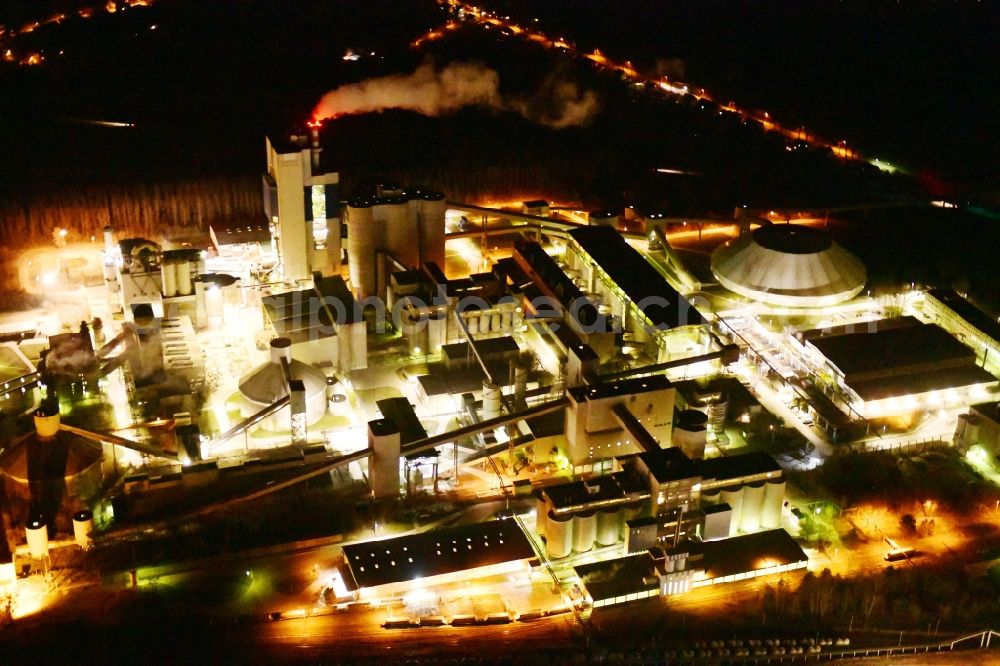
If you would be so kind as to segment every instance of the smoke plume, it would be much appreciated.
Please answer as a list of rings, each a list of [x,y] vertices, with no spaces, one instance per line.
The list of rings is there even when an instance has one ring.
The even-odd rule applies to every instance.
[[[599,107],[596,94],[591,91],[581,92],[574,82],[563,80],[550,80],[545,82],[532,99],[504,100],[500,92],[500,77],[496,71],[478,63],[455,62],[437,70],[432,63],[424,63],[411,74],[397,74],[342,86],[324,95],[313,112],[315,120],[325,120],[340,116],[380,112],[390,109],[408,110],[427,116],[449,115],[467,106],[480,106],[496,110],[510,110],[518,113],[530,121],[556,128],[562,128],[585,124]]]

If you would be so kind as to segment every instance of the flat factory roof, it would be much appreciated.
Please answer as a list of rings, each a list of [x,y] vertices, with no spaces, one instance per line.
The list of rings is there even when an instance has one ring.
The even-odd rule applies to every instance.
[[[691,478],[699,476],[699,471],[696,464],[679,447],[670,447],[663,449],[643,452],[636,454],[644,463],[656,480],[661,483]]]
[[[634,455],[644,462],[652,475],[661,483],[697,477],[707,480],[720,480],[735,479],[773,472],[781,471],[780,467],[770,455],[759,451],[731,456],[708,459],[690,459],[679,447],[669,447],[664,449],[642,452]]]
[[[413,407],[407,398],[403,397],[378,400],[376,404],[385,418],[393,422],[400,432],[400,444],[404,445],[427,438],[427,433],[417,417]]]
[[[814,338],[809,341],[822,355],[849,379],[852,375],[887,374],[896,369],[915,369],[923,365],[939,367],[945,363],[959,363],[965,359],[975,363],[975,353],[938,326],[931,324],[873,331],[872,333],[860,332]]]
[[[574,566],[574,570],[593,601],[613,598],[659,588],[659,580],[654,575],[655,561],[647,550],[641,553],[616,559]]]
[[[487,357],[509,354],[517,354],[520,349],[513,337],[507,336],[476,340],[476,347],[480,354]],[[468,358],[472,358],[472,363],[476,363],[467,342],[461,342],[442,345],[441,349],[443,358],[454,361],[464,361]]]
[[[714,479],[718,480],[733,479],[780,471],[780,467],[770,455],[760,451],[718,458],[694,460],[695,465],[704,479]]]
[[[994,402],[987,402],[985,403],[979,403],[971,406],[971,409],[980,415],[993,421],[1000,423],[1000,403]]]
[[[847,383],[864,402],[965,387],[996,382],[997,378],[982,368],[971,363],[966,366],[911,373],[901,375]]]
[[[327,337],[335,333],[335,326],[358,322],[361,312],[355,307],[355,300],[342,277],[326,277],[317,281],[312,289],[299,290],[264,296],[261,300],[274,328],[279,335],[292,338],[293,342],[308,340],[314,336]]]
[[[795,332],[795,337],[802,341],[811,341],[818,338],[831,337],[855,333],[871,333],[919,326],[923,323],[911,316],[897,317],[877,320],[873,320],[811,329]]]
[[[533,559],[536,553],[514,519],[505,519],[376,541],[346,545],[342,548],[354,581],[344,580],[349,588],[354,582],[354,589],[368,588],[479,568],[512,561]]]
[[[605,398],[627,395],[635,395],[669,388],[673,386],[669,379],[664,375],[651,375],[649,376],[625,379],[612,382],[581,386],[570,388],[569,392],[574,400],[578,403],[588,400],[599,400]]]
[[[417,381],[426,396],[431,397],[448,394],[455,395],[460,395],[464,393],[481,391],[486,377],[477,363],[472,365],[450,370],[446,370],[440,365],[430,374],[418,376]],[[508,373],[503,365],[488,363],[492,374],[502,385],[508,385]]]
[[[705,542],[698,544],[703,554],[702,565],[709,579],[753,571],[759,569],[807,561],[808,557],[802,549],[784,529],[775,529],[757,533]]]
[[[547,496],[555,509],[569,509],[597,503],[604,503],[619,499],[623,503],[648,497],[649,487],[641,477],[631,472],[624,471],[596,477],[587,480],[556,484],[541,488],[536,492]]]
[[[569,235],[580,247],[609,277],[633,303],[640,305],[644,314],[655,328],[662,330],[689,325],[699,325],[705,322],[700,313],[661,276],[645,259],[640,253],[630,246],[616,229],[606,226],[591,226],[572,230]]]

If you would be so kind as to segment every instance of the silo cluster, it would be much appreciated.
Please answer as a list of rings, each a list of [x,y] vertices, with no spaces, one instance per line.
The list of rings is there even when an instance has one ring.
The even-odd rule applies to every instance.
[[[586,552],[592,549],[614,545],[622,540],[627,529],[626,521],[636,516],[641,510],[641,504],[633,506],[620,504],[616,506],[573,513],[557,513],[553,510],[546,510],[547,504],[544,500],[539,500],[538,507],[536,531],[545,538],[548,557],[556,559],[568,556],[574,552]]]
[[[740,533],[750,533],[768,529],[781,528],[781,514],[785,490],[785,482],[783,478],[773,480],[726,488],[703,491],[701,495],[701,506],[711,506],[723,503],[728,504],[732,510],[732,520],[730,530],[730,537]]]
[[[350,199],[347,209],[348,238],[347,247],[351,281],[357,297],[384,296],[387,271],[386,261],[393,260],[407,267],[418,267],[431,261],[443,266],[446,200],[440,192],[420,190],[410,192],[394,186],[386,186],[377,188],[375,195]]]

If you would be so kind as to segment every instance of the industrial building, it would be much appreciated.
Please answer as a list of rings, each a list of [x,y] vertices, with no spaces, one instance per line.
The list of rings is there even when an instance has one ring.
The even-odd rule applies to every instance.
[[[663,374],[646,377],[629,379],[608,383],[573,387],[566,392],[569,402],[565,421],[566,455],[576,472],[610,470],[614,458],[644,450],[650,447],[660,448],[670,446],[672,441],[675,389]]]
[[[314,123],[309,125],[308,132],[295,133],[277,140],[266,139],[267,172],[264,176],[263,188],[265,213],[270,224],[281,278],[291,284],[311,279],[314,271],[335,275],[340,273],[342,253],[339,173],[324,171],[321,164],[322,151],[319,134],[320,126]]]
[[[770,305],[800,308],[814,308],[834,305],[851,299],[863,289],[866,281],[866,270],[859,260],[834,241],[822,230],[801,225],[781,224],[767,224],[748,232],[714,250],[711,260],[711,270],[720,284],[731,291],[753,301],[759,301]]]
[[[557,558],[623,542],[626,552],[639,552],[654,546],[676,542],[683,538],[713,540],[780,527],[785,493],[785,480],[782,470],[770,456],[758,452],[704,460],[691,459],[679,448],[672,447],[619,457],[615,461],[619,471],[587,479],[544,486],[536,491],[536,532],[545,539],[548,557]]]
[[[857,325],[808,330],[795,334],[804,350],[825,368],[827,384],[853,412],[867,418],[911,413],[967,404],[985,396],[987,389],[996,385],[997,379],[977,365],[976,353],[935,324],[924,324],[912,317],[900,317]]]
[[[393,185],[379,185],[369,194],[349,199],[346,212],[348,228],[347,249],[351,281],[356,296],[361,300],[375,296],[386,299],[390,272],[394,270],[405,270],[420,267],[427,263],[444,264],[444,234],[446,203],[442,193],[429,190],[408,191]]]
[[[574,570],[587,599],[595,609],[641,599],[684,593],[694,588],[743,580],[804,569],[808,566],[808,557],[785,530],[776,529],[757,533],[707,542],[686,540],[665,548],[657,547],[621,558],[574,566]]]
[[[587,292],[599,294],[610,307],[610,313],[621,322],[624,339],[633,347],[650,346],[655,352],[651,355],[658,363],[707,351],[712,342],[703,325],[705,321],[701,313],[683,296],[679,293],[613,228],[606,226],[593,226],[571,230],[565,258],[567,267],[578,272]]]
[[[992,456],[994,462],[1000,461],[1000,403],[992,402],[971,405],[968,413],[958,417],[955,440],[956,444],[967,450],[974,446],[980,446],[987,456]]]
[[[343,546],[344,560],[339,568],[347,589],[358,599],[370,600],[402,595],[410,590],[437,586],[458,580],[466,580],[502,574],[527,573],[537,562],[533,548],[513,517],[470,525]]]
[[[982,365],[986,365],[987,361],[992,361],[995,365],[1000,359],[1000,323],[976,307],[964,298],[952,290],[942,289],[931,289],[924,293],[924,301],[922,305],[922,313],[934,322],[955,335],[961,341],[976,351]]]

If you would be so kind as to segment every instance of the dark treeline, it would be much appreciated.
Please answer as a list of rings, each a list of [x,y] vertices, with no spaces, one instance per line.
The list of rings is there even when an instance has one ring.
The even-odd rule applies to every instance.
[[[951,447],[933,446],[923,450],[899,456],[889,452],[853,452],[833,456],[820,468],[797,476],[797,482],[811,492],[824,488],[845,508],[864,501],[884,501],[896,506],[910,506],[914,502],[934,500],[947,509],[962,513],[976,510],[982,503],[992,504],[997,498],[997,490],[964,461],[960,452]]]
[[[262,221],[263,215],[259,179],[248,176],[217,176],[196,180],[123,184],[111,183],[82,185],[72,188],[24,191],[0,199],[0,242],[9,247],[23,247],[51,241],[55,229],[66,228],[69,242],[87,240],[92,236],[100,238],[103,227],[111,224],[120,236],[140,236],[158,238],[165,228],[194,226],[204,228],[211,223],[242,224]]]
[[[994,575],[974,576],[969,574],[961,564],[940,563],[915,567],[890,567],[882,571],[847,578],[832,574],[828,568],[818,575],[808,571],[797,588],[782,581],[767,585],[761,595],[760,611],[767,623],[776,624],[784,620],[802,626],[803,620],[820,625],[849,625],[856,629],[925,629],[939,622],[942,631],[993,626],[1000,615],[1000,583]]]

